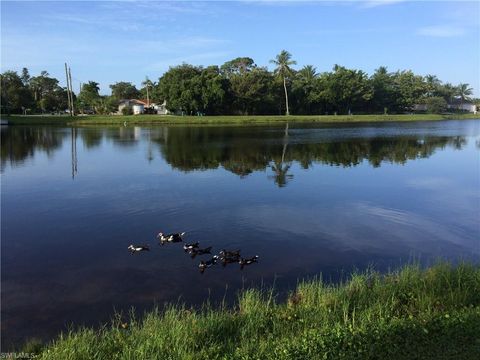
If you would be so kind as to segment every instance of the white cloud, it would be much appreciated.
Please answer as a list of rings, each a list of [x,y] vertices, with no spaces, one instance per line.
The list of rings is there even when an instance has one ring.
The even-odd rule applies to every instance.
[[[435,37],[456,37],[461,36],[465,33],[465,29],[461,27],[452,26],[448,25],[440,25],[436,26],[428,26],[417,29],[417,34],[424,36]]]

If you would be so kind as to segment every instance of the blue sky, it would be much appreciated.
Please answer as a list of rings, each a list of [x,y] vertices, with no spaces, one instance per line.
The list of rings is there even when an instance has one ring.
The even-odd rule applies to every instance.
[[[335,63],[370,73],[383,64],[391,71],[410,69],[421,75],[436,74],[443,82],[468,83],[474,88],[475,96],[480,97],[480,2],[412,1],[386,0],[382,1],[323,1],[309,2],[263,1],[156,2],[114,1],[91,2],[83,1],[1,1],[1,71],[28,68],[33,76],[45,69],[64,83],[64,61],[68,62],[72,70],[74,91],[78,91],[79,83],[91,80],[99,82],[102,94],[110,94],[109,84],[119,81],[130,81],[139,86],[146,76],[155,81],[170,67],[185,62],[197,65],[219,65],[238,56],[250,56],[258,65],[272,67],[269,61],[283,49],[289,50],[298,64],[296,68],[312,63],[319,72],[330,71]]]

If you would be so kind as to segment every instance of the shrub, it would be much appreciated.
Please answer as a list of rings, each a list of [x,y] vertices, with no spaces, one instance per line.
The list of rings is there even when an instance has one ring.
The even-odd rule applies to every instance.
[[[122,108],[122,114],[125,115],[133,115],[133,108],[130,106],[124,106],[126,107]]]
[[[441,113],[447,110],[447,103],[443,97],[430,97],[424,100],[427,107],[427,111],[430,113]]]

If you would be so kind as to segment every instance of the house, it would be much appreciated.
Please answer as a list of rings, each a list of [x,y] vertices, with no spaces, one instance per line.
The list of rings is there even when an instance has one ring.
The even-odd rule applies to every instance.
[[[462,102],[460,98],[456,98],[447,104],[447,108],[453,110],[457,110],[466,112],[470,112],[476,114],[477,112],[477,106],[473,103],[469,101],[464,101]]]
[[[477,115],[477,105],[469,101],[466,101],[462,102],[461,99],[455,98],[447,104],[447,109],[449,110],[453,110],[473,113]],[[427,104],[416,104],[413,106],[413,110],[417,112],[424,112],[428,110],[428,108]]]
[[[166,100],[161,104],[157,104],[153,102],[150,102],[144,99],[122,99],[119,103],[118,110],[117,114],[122,114],[122,110],[127,106],[131,107],[134,115],[146,113],[153,114],[166,115],[170,112],[166,108]]]
[[[140,100],[134,99],[123,99],[119,101],[118,111],[117,114],[122,114],[125,107],[129,107],[132,108],[133,114],[135,115],[144,113],[146,105],[148,105],[146,103]]]

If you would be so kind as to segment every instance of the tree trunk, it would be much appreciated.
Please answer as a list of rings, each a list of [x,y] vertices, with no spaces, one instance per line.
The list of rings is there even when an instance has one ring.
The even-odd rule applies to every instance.
[[[283,82],[285,94],[286,102],[286,114],[288,117],[289,113],[288,96],[286,85],[286,79],[287,78],[283,77]]]

